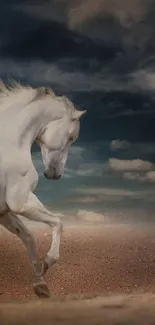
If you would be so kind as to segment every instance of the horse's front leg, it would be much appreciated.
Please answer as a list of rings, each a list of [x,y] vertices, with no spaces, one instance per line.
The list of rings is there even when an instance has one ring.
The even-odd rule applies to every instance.
[[[34,276],[33,284],[34,290],[37,295],[41,297],[49,297],[50,294],[47,286],[44,280],[43,275],[44,271],[44,267],[42,263],[38,261],[37,256],[36,250],[36,246],[32,235],[29,231],[28,229],[19,218],[18,216],[14,215],[11,213],[5,213],[0,219],[0,224],[4,226],[6,229],[15,234],[22,240],[26,247],[31,264],[33,272],[33,278]]]
[[[15,205],[12,205],[11,210],[15,213],[19,215],[21,215],[31,220],[38,222],[42,222],[50,226],[52,229],[53,240],[51,242],[50,248],[44,261],[44,274],[47,270],[47,269],[59,260],[60,236],[61,238],[62,228],[62,223],[61,223],[59,218],[56,217],[47,209],[44,206],[32,192],[30,192],[27,200],[22,206],[18,212],[18,207],[15,211]]]

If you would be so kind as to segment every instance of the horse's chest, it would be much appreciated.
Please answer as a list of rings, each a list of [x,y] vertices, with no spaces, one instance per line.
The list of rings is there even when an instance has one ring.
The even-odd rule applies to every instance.
[[[10,156],[10,154],[3,154],[2,156],[0,151],[0,177],[1,181],[0,188],[2,187],[4,188],[8,186],[14,187],[14,184],[18,184],[16,183],[22,184],[29,188],[33,192],[36,186],[37,186],[38,180],[38,174],[31,161],[26,157],[24,153],[22,155],[20,152],[16,152],[13,156],[12,151]]]

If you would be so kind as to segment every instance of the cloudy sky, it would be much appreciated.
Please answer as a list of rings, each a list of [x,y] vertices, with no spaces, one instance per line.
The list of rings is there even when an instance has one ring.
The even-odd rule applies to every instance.
[[[58,182],[50,182],[44,179],[42,175],[43,168],[40,154],[37,147],[33,147],[33,158],[40,175],[40,181],[36,192],[45,204],[53,206],[56,210],[76,212],[96,211],[117,220],[153,220],[155,213],[154,195],[155,191],[155,133],[154,128],[155,118],[155,0],[96,0],[37,0],[1,0],[0,9],[0,76],[6,83],[10,76],[21,82],[35,86],[46,85],[51,86],[57,94],[66,94],[79,108],[88,110],[88,114],[82,120],[80,137],[77,143],[71,148],[64,177]]]

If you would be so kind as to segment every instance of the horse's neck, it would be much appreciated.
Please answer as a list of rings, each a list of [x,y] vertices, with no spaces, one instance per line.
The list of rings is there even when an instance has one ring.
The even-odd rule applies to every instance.
[[[25,88],[24,88],[20,91],[18,91],[14,93],[9,94],[11,95],[5,96],[3,94],[2,98],[0,95],[0,115],[3,112],[12,108],[16,105],[16,110],[19,106],[20,107],[24,106],[32,100],[34,96],[34,91],[36,90],[32,89],[31,92],[29,89]]]
[[[18,103],[13,104],[11,108],[4,111],[0,109],[0,125],[4,126],[0,128],[0,142],[4,140],[7,141],[7,139],[13,143],[21,148],[25,146],[26,148],[31,147],[36,138],[43,128],[47,125],[51,118],[50,114],[51,114],[50,110],[46,112],[42,107],[38,107],[38,102],[32,102],[24,107]]]

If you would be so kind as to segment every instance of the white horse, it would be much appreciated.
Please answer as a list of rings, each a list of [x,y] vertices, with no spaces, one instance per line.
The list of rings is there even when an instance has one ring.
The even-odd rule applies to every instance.
[[[35,140],[40,145],[43,161],[45,168],[44,174],[46,178],[57,180],[63,175],[70,145],[76,140],[79,134],[80,121],[79,120],[86,111],[80,111],[76,110],[73,104],[65,97],[58,97],[48,88],[35,88],[22,86],[16,83],[11,87],[6,87],[1,81],[0,90],[0,224],[13,233],[20,237],[26,246],[33,272],[33,287],[36,294],[41,297],[49,297],[50,293],[43,276],[49,267],[58,261],[59,257],[59,253],[60,239],[62,231],[62,224],[59,219],[41,203],[33,192],[38,182],[38,174],[33,164],[31,156],[31,146]],[[37,257],[35,244],[32,235],[22,221],[22,216],[37,222],[42,222],[48,225],[52,228],[52,238],[50,248],[44,260],[40,262]]]

